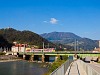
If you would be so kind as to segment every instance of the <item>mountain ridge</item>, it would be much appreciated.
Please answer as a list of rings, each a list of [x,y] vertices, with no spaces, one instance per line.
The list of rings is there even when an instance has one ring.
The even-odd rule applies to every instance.
[[[92,50],[96,47],[98,47],[98,40],[94,40],[87,38],[83,38],[73,33],[69,32],[53,32],[49,33],[41,34],[42,37],[54,43],[60,43],[64,45],[74,46],[73,42],[74,44],[76,39],[76,42],[77,40],[79,45],[78,46],[83,49],[88,50]]]
[[[16,41],[16,42],[21,43],[25,43],[31,45],[35,45],[39,47],[40,48],[44,47],[43,46],[43,41],[47,46],[48,42],[52,47],[54,44],[43,38],[39,35],[31,31],[25,30],[22,31],[11,28],[7,28],[5,29],[0,29],[0,35],[4,37],[4,39],[5,39],[10,43],[12,43]]]

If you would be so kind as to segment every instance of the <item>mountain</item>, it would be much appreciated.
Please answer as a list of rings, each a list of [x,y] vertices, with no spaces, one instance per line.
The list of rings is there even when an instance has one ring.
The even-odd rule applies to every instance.
[[[11,48],[12,44],[7,41],[1,34],[0,36],[0,51],[4,49],[4,47],[8,49],[9,50]]]
[[[45,38],[50,41],[57,42],[64,44],[72,42],[72,40],[79,39],[80,39],[82,38],[72,33],[68,32],[52,32],[50,33],[45,33],[40,35],[44,38]],[[67,41],[67,42],[66,43],[66,41]]]
[[[75,42],[76,40],[77,44],[78,49],[91,50],[92,50],[96,47],[98,47],[98,41],[97,40],[93,40],[88,38],[83,38],[73,33],[69,32],[50,32],[52,33],[47,33],[41,34],[42,37],[54,43],[60,43],[64,45],[65,46],[69,46],[73,47],[74,50]]]
[[[24,30],[25,31],[14,30],[16,29],[11,28],[7,28],[5,29],[0,29],[0,36],[1,34],[4,38],[5,39],[10,43],[12,43],[16,41],[18,43],[22,43],[31,45],[35,45],[39,47],[40,48],[42,48],[43,41],[44,42],[46,46],[49,42],[50,47],[51,46],[56,46],[54,44],[43,38],[39,35],[33,32]]]

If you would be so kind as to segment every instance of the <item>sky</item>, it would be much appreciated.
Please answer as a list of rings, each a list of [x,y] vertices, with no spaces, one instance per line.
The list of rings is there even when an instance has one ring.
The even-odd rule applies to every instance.
[[[0,29],[10,27],[19,30],[28,30],[34,32],[38,34],[47,33],[56,31],[57,32],[70,32],[74,33],[79,36],[89,38],[95,40],[100,40],[100,5],[100,0],[0,0]]]

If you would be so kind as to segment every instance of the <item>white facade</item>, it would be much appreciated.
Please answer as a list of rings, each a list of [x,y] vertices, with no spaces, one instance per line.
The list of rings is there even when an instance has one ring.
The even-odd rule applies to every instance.
[[[26,47],[19,47],[13,46],[12,48],[12,52],[24,52],[25,48]]]
[[[99,42],[99,49],[100,47],[100,40]]]

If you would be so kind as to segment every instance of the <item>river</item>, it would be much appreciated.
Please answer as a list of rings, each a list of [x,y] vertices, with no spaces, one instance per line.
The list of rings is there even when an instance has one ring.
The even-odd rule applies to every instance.
[[[24,61],[15,61],[11,62],[0,62],[0,75],[42,75],[48,71],[48,68],[46,68],[40,67],[41,64],[40,63],[36,63]]]

